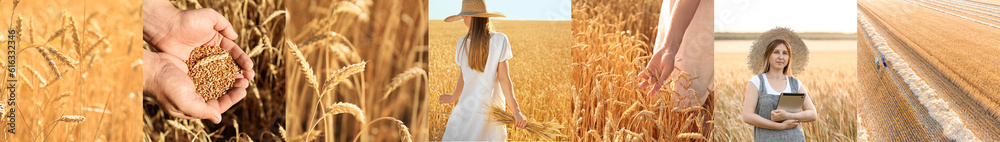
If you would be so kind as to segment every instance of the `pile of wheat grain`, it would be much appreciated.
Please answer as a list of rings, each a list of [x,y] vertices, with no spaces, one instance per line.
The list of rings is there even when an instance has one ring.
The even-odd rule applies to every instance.
[[[218,46],[210,45],[204,45],[195,48],[189,59],[185,61],[188,67],[189,71],[188,75],[193,81],[196,87],[196,92],[204,97],[205,100],[216,99],[229,91],[236,79],[236,75],[242,73],[242,71],[236,64],[230,54]]]

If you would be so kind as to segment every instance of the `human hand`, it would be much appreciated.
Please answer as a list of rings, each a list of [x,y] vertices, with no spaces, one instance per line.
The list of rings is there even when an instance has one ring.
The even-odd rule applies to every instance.
[[[218,124],[221,120],[221,113],[228,109],[246,96],[246,88],[250,83],[245,79],[237,80],[234,84],[234,88],[225,95],[213,100],[204,100],[204,98],[196,93],[194,84],[187,74],[188,70],[186,64],[178,58],[172,55],[165,53],[155,53],[143,50],[143,59],[148,62],[144,66],[144,91],[153,96],[160,105],[162,110],[175,117],[186,119],[209,119],[214,123]]]
[[[441,104],[447,103],[451,103],[455,101],[455,98],[452,97],[455,97],[451,94],[442,94],[439,99],[439,103],[443,103]]]
[[[202,45],[213,45],[220,46],[224,40],[235,40],[238,36],[234,30],[231,23],[215,10],[206,8],[202,9],[186,10],[180,11],[170,5],[165,11],[171,11],[172,9],[176,12],[144,12],[152,15],[144,16],[144,26],[143,30],[144,38],[151,45],[161,51],[175,56],[181,59],[188,59],[193,49]]]
[[[644,71],[639,74],[638,77],[644,80],[639,84],[639,88],[644,88],[650,85],[654,85],[648,92],[646,98],[652,98],[660,88],[664,85],[666,80],[669,76],[673,70],[674,66],[674,58],[675,54],[671,54],[668,50],[664,50],[668,48],[662,48],[656,51],[651,57]]]
[[[777,110],[773,110],[770,112],[771,116],[771,120],[774,121],[781,121],[789,119],[789,115],[791,115],[791,113],[786,111],[782,109],[775,109]]]
[[[798,120],[787,120],[780,123],[779,122],[779,126],[780,130],[790,129],[795,127],[799,125],[800,123],[799,124]]]
[[[525,128],[527,123],[527,120],[526,120],[524,115],[521,112],[517,111],[518,112],[513,112],[514,119],[514,126],[520,128]]]

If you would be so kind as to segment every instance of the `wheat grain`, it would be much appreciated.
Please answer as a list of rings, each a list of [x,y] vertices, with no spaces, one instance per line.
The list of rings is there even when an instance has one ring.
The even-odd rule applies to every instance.
[[[203,67],[208,66],[214,62],[219,61],[224,61],[224,59],[229,58],[231,58],[231,56],[227,53],[223,54],[213,55],[200,59],[202,60],[197,61],[197,63],[193,66],[191,67],[193,71],[195,69],[201,69],[198,67]]]

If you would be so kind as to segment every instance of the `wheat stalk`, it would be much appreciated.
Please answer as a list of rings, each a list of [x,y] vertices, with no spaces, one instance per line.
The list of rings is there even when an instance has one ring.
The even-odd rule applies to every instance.
[[[56,120],[58,121],[69,122],[73,123],[77,123],[82,122],[86,120],[86,117],[81,116],[77,115],[65,115]]]
[[[704,136],[699,133],[681,133],[676,136],[677,139],[685,139],[698,140],[702,140],[707,141],[707,140]]]
[[[49,133],[53,130],[48,128],[54,128],[54,125],[58,123],[59,122],[78,123],[80,123],[86,120],[86,117],[78,115],[63,115],[63,116],[48,124],[43,128],[43,131],[45,131],[45,129],[49,129],[50,130],[46,132]],[[37,139],[38,135],[37,135],[32,139]]]
[[[305,135],[309,135],[321,121],[320,121],[328,116],[333,115],[344,113],[346,113],[354,115],[357,120],[361,122],[361,124],[365,124],[366,120],[364,112],[358,107],[352,103],[338,102],[339,103],[335,103],[328,108],[327,111],[310,126]],[[309,139],[305,140],[308,141],[312,141]]]
[[[65,55],[61,52],[55,49],[50,46],[41,46],[47,49],[45,50],[51,53],[61,61],[65,64],[75,69],[79,69],[78,68],[76,64],[79,63],[75,60]]]
[[[288,47],[295,59],[300,65],[300,69],[304,72],[309,84],[313,89],[315,94],[321,94],[319,91],[319,87],[320,87],[318,83],[317,78],[310,67],[309,64],[298,49],[298,48],[295,44],[290,41],[285,41],[287,42],[285,43],[289,45]]]
[[[390,84],[386,88],[387,91],[384,94],[382,98],[383,100],[386,99],[389,94],[397,88],[404,82],[414,78],[419,77],[426,76],[426,71],[419,67],[414,67],[400,74],[399,74],[395,77],[392,80]]]
[[[40,45],[33,45],[25,48],[30,48],[35,47],[38,51],[38,52],[42,54],[48,64],[48,65],[55,75],[56,79],[61,78],[62,74],[61,74],[59,69],[57,65],[55,64],[54,60],[49,53],[46,48],[43,48],[46,46]]]
[[[350,76],[364,71],[365,70],[365,66],[368,62],[362,62],[360,63],[354,64],[347,66],[343,67],[337,71],[331,74],[331,77],[326,80],[324,84],[327,84],[323,92],[323,95],[330,92],[333,88],[335,86],[344,81],[346,81],[346,78]],[[319,98],[322,98],[322,94],[321,97]]]
[[[360,137],[374,122],[379,122],[377,121],[383,120],[395,122],[394,124],[400,128],[400,133],[402,133],[402,141],[407,142],[412,142],[412,137],[408,129],[403,122],[395,118],[389,117],[382,117],[377,119],[376,119],[365,125],[359,133],[355,136],[354,141],[358,141]]]

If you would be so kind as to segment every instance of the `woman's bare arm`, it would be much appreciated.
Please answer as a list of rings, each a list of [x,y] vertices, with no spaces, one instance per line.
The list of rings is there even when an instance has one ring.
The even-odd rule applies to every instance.
[[[512,90],[512,83],[508,71],[508,63],[505,61],[499,63],[497,71],[497,79],[499,82],[506,101],[507,107],[514,113],[520,113],[518,102]]]
[[[455,100],[459,99],[461,97],[463,89],[464,89],[464,77],[463,73],[460,72],[459,74],[459,78],[457,79],[457,83],[455,89],[453,93],[454,99]]]
[[[512,115],[514,116],[515,122],[514,127],[524,128],[527,123],[526,117],[521,113],[519,108],[519,104],[512,90],[512,82],[509,76],[508,67],[508,63],[505,61],[503,61],[498,64],[497,75],[497,79],[500,84],[503,93],[506,101],[507,106],[511,111]]]
[[[654,54],[645,68],[649,73],[644,72],[640,73],[639,78],[648,79],[639,84],[640,88],[650,85],[654,85],[647,94],[647,97],[652,97],[664,84],[664,82],[674,69],[674,61],[686,30],[690,24],[701,0],[679,0],[674,3],[671,1],[664,1],[661,7],[661,13],[670,13],[666,14],[661,14],[659,18],[658,29],[654,44]]]
[[[816,120],[817,118],[817,113],[814,105],[811,100],[811,98],[805,86],[802,86],[799,92],[799,93],[803,93],[807,94],[805,97],[803,104],[803,111],[797,113],[793,113],[788,117],[791,119],[797,120],[801,122],[811,122]]]
[[[464,86],[464,77],[461,72],[459,75],[459,78],[457,79],[457,83],[454,91],[453,94],[444,94],[440,96],[439,101],[441,103],[451,103],[456,101],[461,97]]]

